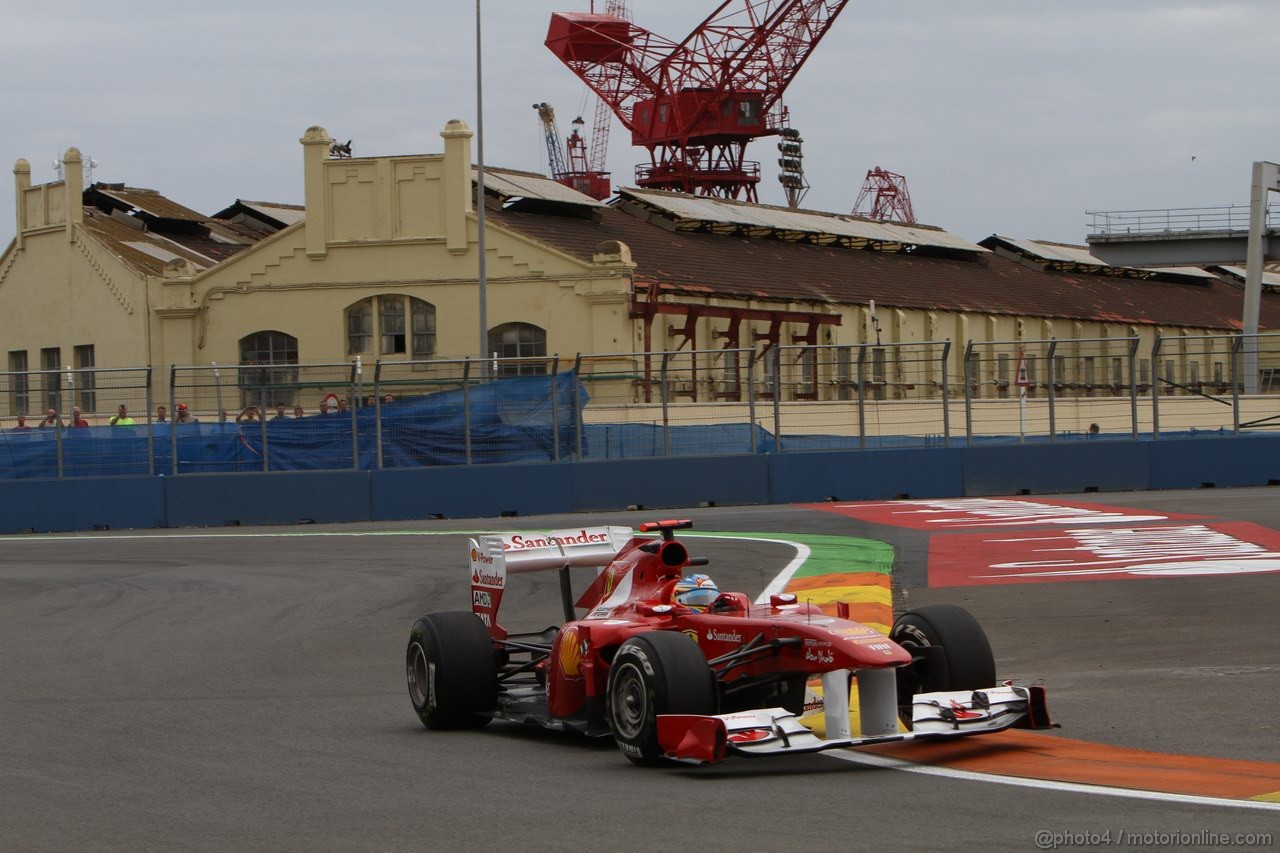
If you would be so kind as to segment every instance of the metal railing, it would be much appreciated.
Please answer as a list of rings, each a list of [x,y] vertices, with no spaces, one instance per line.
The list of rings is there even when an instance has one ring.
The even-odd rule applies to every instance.
[[[1113,211],[1085,211],[1090,218],[1088,227],[1090,236],[1114,236],[1198,232],[1247,232],[1250,218],[1250,204],[1210,207]],[[1280,224],[1280,204],[1270,204],[1266,212],[1266,227],[1270,229]]]
[[[585,354],[573,358],[451,359],[406,362],[173,366],[163,379],[148,368],[0,372],[0,478],[381,469],[544,461],[554,462],[1078,440],[1157,440],[1163,437],[1254,434],[1280,429],[1280,334],[1272,334],[1159,337],[1145,347],[1138,338],[985,341],[803,346]]]

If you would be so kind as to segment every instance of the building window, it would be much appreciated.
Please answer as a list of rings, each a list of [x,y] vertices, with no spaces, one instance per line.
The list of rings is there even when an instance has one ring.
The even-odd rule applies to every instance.
[[[1150,359],[1139,359],[1139,376],[1138,381],[1140,385],[1146,386],[1150,385]]]
[[[373,301],[371,297],[360,301],[348,308],[346,312],[347,346],[347,355],[353,355],[369,353],[372,341],[373,319]]]
[[[1199,365],[1198,361],[1190,361],[1188,365],[1188,385],[1195,389],[1199,390]]]
[[[1066,364],[1066,358],[1063,356],[1053,356],[1053,363],[1054,374],[1053,381],[1059,391],[1068,384],[1068,380]]]
[[[1169,384],[1174,384],[1176,381],[1176,375],[1175,360],[1171,359],[1166,359],[1164,363],[1164,369],[1163,380]]]
[[[239,343],[240,354],[239,386],[242,393],[242,405],[257,405],[268,408],[279,404],[296,405],[298,370],[298,345],[295,337],[279,331],[261,331],[242,338]]]
[[[488,336],[490,354],[499,359],[532,358],[546,358],[546,332],[542,328],[526,323],[507,323],[490,330]],[[497,375],[503,376],[522,375],[538,375],[547,373],[547,364],[538,362],[521,364],[497,364]]]
[[[378,304],[380,339],[380,352],[385,355],[404,354],[406,350],[406,342],[405,307],[403,297],[397,296],[379,296],[377,300]]]
[[[1000,398],[1007,398],[1009,394],[1009,355],[1005,353],[997,354],[996,373],[996,378],[997,396]]]
[[[416,359],[434,358],[436,351],[436,310],[434,305],[418,298],[395,294],[367,298],[348,307],[345,312],[348,355],[370,354],[373,348],[374,328],[378,329],[378,355],[409,355]]]
[[[1216,360],[1213,364],[1213,383],[1216,385],[1221,386],[1226,384],[1224,369],[1224,363]]]
[[[44,372],[43,376],[45,408],[50,408],[61,412],[61,359],[60,348],[54,347],[41,349],[41,367]]]
[[[97,411],[96,398],[96,374],[92,369],[95,365],[95,358],[94,345],[79,345],[74,348],[75,368],[79,371],[77,375],[76,404],[81,408],[82,412],[93,412]]]
[[[838,399],[844,401],[852,399],[853,395],[851,386],[852,382],[852,347],[846,346],[836,347],[837,375]]]
[[[1027,383],[1026,390],[1027,396],[1032,397],[1036,395],[1037,382],[1036,377],[1036,356],[1028,354],[1024,356],[1023,362],[1024,366],[1025,377],[1019,377]]]
[[[883,348],[872,348],[872,398],[878,400],[885,400],[885,391],[887,383],[887,350]]]
[[[1085,387],[1085,394],[1091,396],[1095,382],[1095,358],[1091,356],[1087,356],[1083,358],[1083,383]]]
[[[27,352],[23,351],[10,351],[8,355],[8,369],[13,374],[10,378],[10,415],[25,415],[29,413],[30,406],[29,389],[28,361]]]

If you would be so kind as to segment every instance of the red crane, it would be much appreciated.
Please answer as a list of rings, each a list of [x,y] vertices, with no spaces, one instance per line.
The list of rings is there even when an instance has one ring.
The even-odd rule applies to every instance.
[[[868,171],[862,188],[856,200],[852,213],[881,221],[895,221],[914,225],[916,221],[905,177],[877,167]]]
[[[759,163],[745,160],[745,147],[754,138],[776,134],[787,126],[788,115],[780,96],[849,0],[726,0],[681,43],[670,42],[613,13],[554,13],[545,44],[610,107],[632,134],[632,143],[648,150],[651,162],[636,167],[638,186],[755,201],[760,174]]]

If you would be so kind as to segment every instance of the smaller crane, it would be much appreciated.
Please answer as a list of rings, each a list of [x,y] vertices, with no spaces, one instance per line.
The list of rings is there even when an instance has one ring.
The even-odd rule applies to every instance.
[[[861,216],[880,221],[892,221],[915,225],[916,221],[905,177],[876,167],[867,172],[864,184],[855,202],[852,213]]]
[[[566,142],[562,144],[554,109],[550,104],[543,102],[532,105],[541,120],[548,157],[548,166],[553,180],[598,200],[605,200],[612,194],[609,173],[601,170],[588,160],[587,144],[580,130],[586,123],[580,116],[572,122],[574,127]]]

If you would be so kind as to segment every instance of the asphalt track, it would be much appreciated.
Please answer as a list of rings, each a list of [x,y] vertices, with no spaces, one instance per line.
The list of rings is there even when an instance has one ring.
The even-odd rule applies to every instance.
[[[5,849],[38,850],[389,850],[561,850],[567,848],[669,850],[1034,850],[1060,836],[1061,846],[1210,848],[1204,834],[1271,833],[1270,850],[1280,838],[1280,807],[1259,800],[1139,799],[1114,789],[1048,787],[887,769],[885,756],[849,754],[731,762],[712,768],[638,769],[607,743],[496,724],[476,732],[432,733],[419,726],[406,697],[402,658],[408,627],[423,611],[468,608],[463,531],[638,523],[658,515],[691,517],[702,531],[848,535],[888,541],[897,550],[896,574],[910,605],[947,601],[970,607],[991,634],[1002,677],[1045,680],[1061,731],[1019,736],[1146,750],[1244,762],[1280,763],[1280,630],[1280,573],[926,588],[927,535],[795,506],[373,525],[280,527],[0,538],[0,829]],[[1075,496],[1093,503],[1219,516],[1280,528],[1280,492],[1253,489]],[[693,542],[722,586],[757,594],[795,554],[786,545],[717,538]],[[502,617],[512,630],[540,628],[557,621],[556,578],[540,574],[515,577],[503,601]],[[969,764],[1036,752],[1032,746],[973,741]]]

